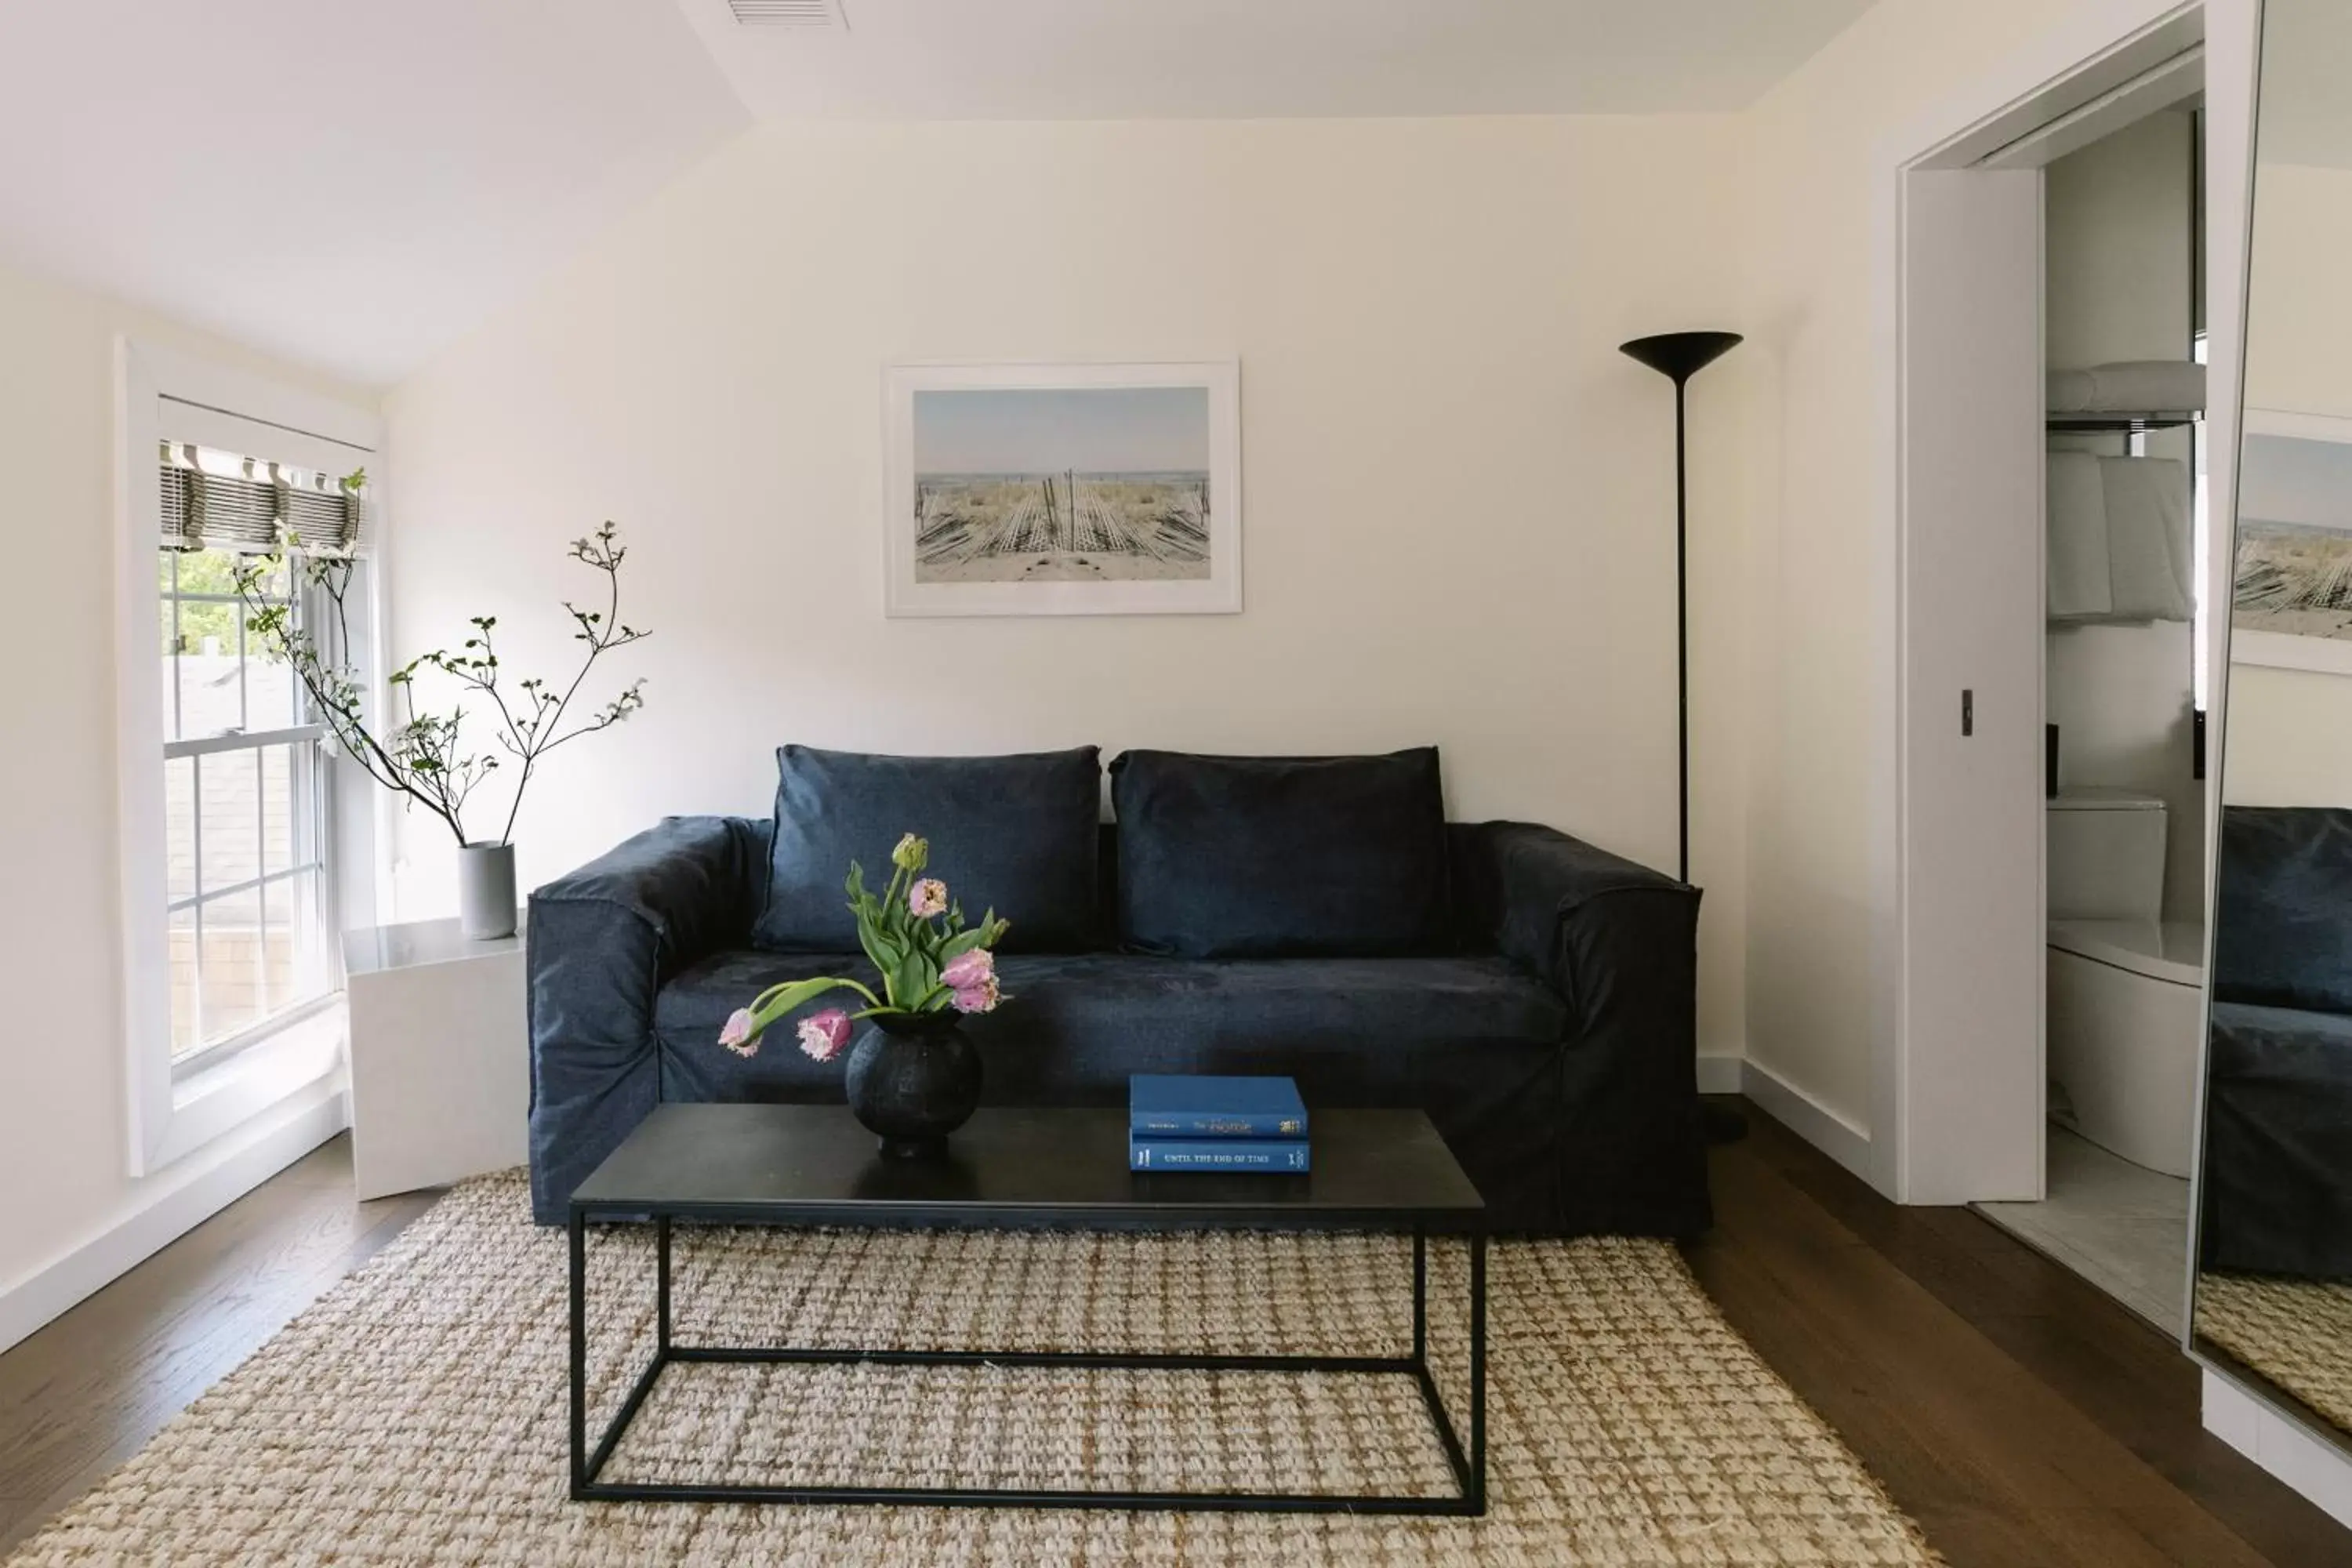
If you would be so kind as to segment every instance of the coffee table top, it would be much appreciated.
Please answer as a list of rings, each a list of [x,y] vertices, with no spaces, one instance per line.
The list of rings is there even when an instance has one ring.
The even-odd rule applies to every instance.
[[[875,1139],[844,1107],[702,1103],[659,1105],[572,1194],[572,1213],[582,1219],[658,1215],[737,1223],[862,1226],[1007,1226],[1045,1223],[1278,1228],[1409,1227],[1454,1232],[1480,1226],[1484,1201],[1421,1110],[1318,1110],[1311,1112],[1312,1173],[1298,1175],[1129,1172],[1128,1112],[1110,1109],[982,1109],[951,1138],[944,1163],[885,1160]]]

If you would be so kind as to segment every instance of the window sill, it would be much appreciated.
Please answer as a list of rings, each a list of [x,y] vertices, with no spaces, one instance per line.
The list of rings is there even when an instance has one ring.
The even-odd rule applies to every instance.
[[[159,1135],[147,1150],[142,1173],[152,1173],[226,1134],[302,1090],[341,1072],[348,1037],[348,1011],[339,996],[328,1006],[296,1016],[277,1030],[216,1063],[202,1067],[171,1086],[171,1109]]]

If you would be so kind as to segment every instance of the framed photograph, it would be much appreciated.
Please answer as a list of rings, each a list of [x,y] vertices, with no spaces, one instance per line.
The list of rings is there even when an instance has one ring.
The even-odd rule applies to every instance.
[[[1111,364],[899,365],[886,374],[886,613],[894,616],[1237,613],[1242,608],[1238,367],[1236,361]]]
[[[2241,454],[2231,653],[2231,662],[2352,675],[2352,421],[2248,407]]]

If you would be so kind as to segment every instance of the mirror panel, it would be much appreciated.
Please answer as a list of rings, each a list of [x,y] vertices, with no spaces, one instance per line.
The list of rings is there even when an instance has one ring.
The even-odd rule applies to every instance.
[[[2342,0],[2265,0],[2258,100],[2248,289],[2243,420],[2231,559],[2234,565],[2212,913],[2213,944],[2191,1332],[2199,1352],[2271,1394],[2307,1424],[2352,1447],[2352,6]]]

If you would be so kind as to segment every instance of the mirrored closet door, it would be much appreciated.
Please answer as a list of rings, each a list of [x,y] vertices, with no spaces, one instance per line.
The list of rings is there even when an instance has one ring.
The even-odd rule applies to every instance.
[[[2222,1370],[2267,1392],[2304,1424],[2352,1447],[2352,6],[2342,0],[2265,0],[2257,112],[2242,453],[2238,472],[2210,989],[2191,1330],[2195,1350]]]

